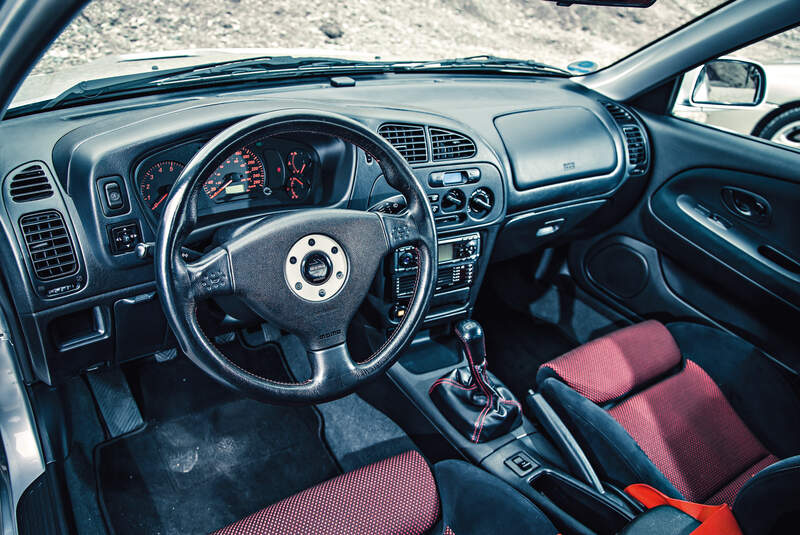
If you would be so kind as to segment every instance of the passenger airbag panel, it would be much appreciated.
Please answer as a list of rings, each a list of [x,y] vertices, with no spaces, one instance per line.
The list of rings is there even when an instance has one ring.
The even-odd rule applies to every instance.
[[[583,107],[564,107],[514,113],[496,118],[495,125],[502,138],[511,161],[514,184],[519,191],[612,173],[617,165],[617,153],[614,141],[609,131],[594,113]]]

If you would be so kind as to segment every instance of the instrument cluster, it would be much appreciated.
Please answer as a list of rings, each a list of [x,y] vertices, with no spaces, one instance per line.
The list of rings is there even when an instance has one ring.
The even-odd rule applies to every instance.
[[[198,207],[200,213],[217,211],[225,206],[247,207],[257,205],[293,205],[312,204],[319,195],[321,168],[319,154],[310,146],[279,138],[267,138],[243,146],[227,156],[204,180]],[[155,220],[159,219],[172,187],[189,160],[203,145],[205,141],[193,141],[160,151],[142,160],[137,167],[135,174],[136,185],[143,203]]]

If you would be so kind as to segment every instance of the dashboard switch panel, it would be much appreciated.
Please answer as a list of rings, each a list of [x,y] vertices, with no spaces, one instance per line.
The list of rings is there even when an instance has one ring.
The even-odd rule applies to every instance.
[[[102,208],[103,212],[106,216],[114,216],[127,213],[129,208],[128,198],[123,180],[120,176],[109,176],[97,179],[97,190]]]
[[[134,221],[108,227],[110,251],[114,255],[118,255],[134,251],[138,243],[142,241],[140,228],[138,222]]]

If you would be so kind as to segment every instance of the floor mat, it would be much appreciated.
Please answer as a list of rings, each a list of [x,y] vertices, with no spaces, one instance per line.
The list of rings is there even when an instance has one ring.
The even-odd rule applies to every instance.
[[[338,474],[338,468],[320,437],[320,422],[314,409],[272,406],[241,397],[210,379],[186,359],[180,358],[168,363],[142,365],[130,372],[132,386],[148,424],[142,431],[102,445],[96,452],[96,467],[101,498],[109,522],[116,534],[141,533],[179,534],[205,533],[224,526],[267,505]],[[286,372],[275,365],[277,348],[270,346],[258,352],[247,352],[237,356],[257,360],[261,368],[272,368],[268,376],[278,379]],[[237,350],[232,345],[227,354]]]

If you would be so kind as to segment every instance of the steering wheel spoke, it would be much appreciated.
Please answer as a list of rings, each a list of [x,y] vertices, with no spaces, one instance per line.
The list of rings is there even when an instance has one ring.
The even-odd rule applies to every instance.
[[[194,262],[185,264],[188,280],[190,296],[196,300],[207,299],[219,295],[232,294],[234,290],[234,281],[228,251],[224,248],[218,247]]]
[[[346,343],[341,343],[328,348],[319,350],[309,350],[308,355],[312,370],[311,385],[323,385],[326,389],[332,387],[337,391],[341,391],[351,388],[357,381],[358,375],[358,365],[352,360]]]
[[[390,250],[409,245],[417,245],[421,240],[421,236],[414,218],[409,210],[401,214],[389,214],[379,213],[387,238]]]

